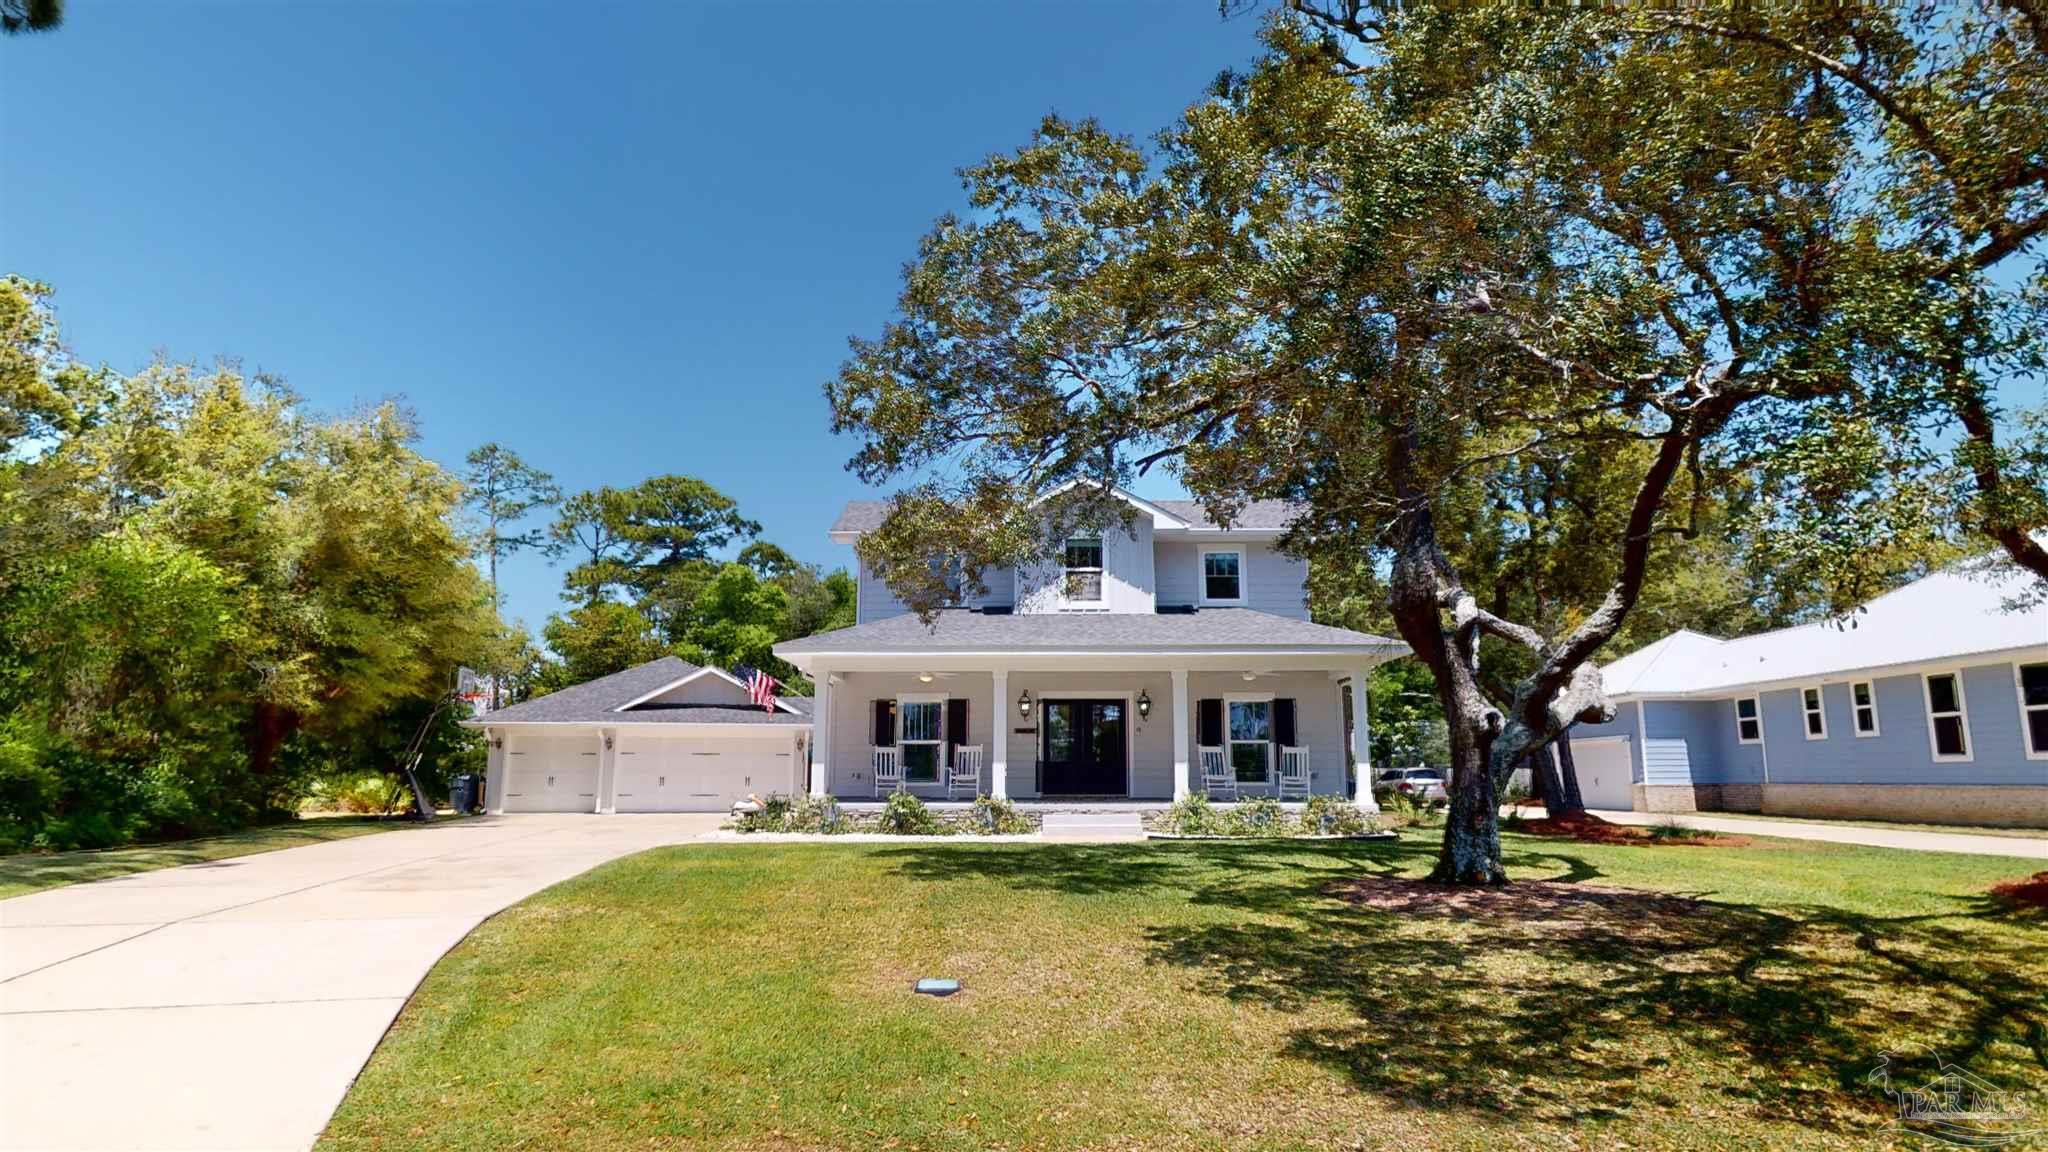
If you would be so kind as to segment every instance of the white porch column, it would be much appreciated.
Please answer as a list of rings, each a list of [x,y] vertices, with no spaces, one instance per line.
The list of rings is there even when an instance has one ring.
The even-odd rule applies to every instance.
[[[1360,668],[1351,675],[1351,686],[1353,719],[1352,736],[1352,752],[1355,763],[1354,802],[1357,807],[1369,812],[1379,811],[1373,792],[1372,769],[1370,759],[1369,708],[1368,704],[1370,668]]]
[[[831,763],[833,718],[832,707],[832,673],[821,668],[815,673],[814,688],[814,716],[811,746],[813,762],[808,783],[810,795],[821,797],[827,794]]]
[[[1174,797],[1176,801],[1185,799],[1191,794],[1190,767],[1189,672],[1185,669],[1173,669],[1170,673],[1172,685],[1172,710],[1174,762]]]
[[[1007,683],[1007,668],[997,668],[992,671],[993,695],[991,745],[989,752],[989,795],[998,800],[1007,798],[1007,735],[1009,720]]]

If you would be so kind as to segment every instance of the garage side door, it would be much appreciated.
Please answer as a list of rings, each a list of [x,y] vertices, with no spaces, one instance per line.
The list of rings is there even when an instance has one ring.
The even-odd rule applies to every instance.
[[[1583,801],[1588,808],[1625,811],[1633,808],[1632,768],[1634,752],[1632,743],[1625,739],[1614,738],[1593,740],[1573,740],[1572,747],[1575,769]]]
[[[621,812],[692,811],[724,811],[746,795],[792,791],[795,780],[791,750],[785,738],[750,739],[685,736],[643,736],[622,739],[617,769],[616,810]]]
[[[595,812],[599,761],[596,735],[588,732],[557,733],[518,733],[507,738],[506,792],[504,809],[509,812]]]

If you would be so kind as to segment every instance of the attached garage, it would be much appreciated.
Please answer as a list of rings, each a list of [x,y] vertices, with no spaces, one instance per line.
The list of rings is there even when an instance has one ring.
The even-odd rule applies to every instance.
[[[581,729],[541,730],[515,732],[506,742],[504,812],[595,812],[598,807],[600,763],[600,741],[597,733]]]
[[[485,803],[491,812],[722,812],[746,796],[804,792],[808,784],[809,700],[774,699],[767,707],[751,702],[746,686],[730,674],[669,657],[502,709],[464,723],[484,730],[490,752]]]
[[[1571,745],[1578,784],[1583,802],[1590,809],[1628,811],[1634,808],[1633,779],[1634,748],[1631,741],[1624,737],[1573,739]]]
[[[615,812],[724,811],[750,794],[801,792],[806,782],[794,772],[794,742],[773,732],[765,737],[664,732],[644,734],[635,732],[622,736],[618,748]]]

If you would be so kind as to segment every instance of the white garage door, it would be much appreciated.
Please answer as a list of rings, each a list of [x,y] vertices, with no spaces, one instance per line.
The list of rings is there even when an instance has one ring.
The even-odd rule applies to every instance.
[[[659,736],[621,739],[617,763],[616,810],[620,812],[691,811],[724,811],[750,793],[765,796],[771,792],[791,792],[796,786],[791,745],[786,735],[766,738],[725,738],[698,736]]]
[[[1618,738],[1574,740],[1572,744],[1573,759],[1582,799],[1587,808],[1624,811],[1633,809],[1632,768],[1635,747],[1629,740]]]
[[[589,730],[558,733],[540,732],[514,734],[507,739],[506,790],[503,808],[510,812],[595,812],[599,761],[597,735]]]

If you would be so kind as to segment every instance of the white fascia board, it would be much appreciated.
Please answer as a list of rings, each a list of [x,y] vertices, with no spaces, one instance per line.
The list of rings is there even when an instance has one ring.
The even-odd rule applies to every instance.
[[[713,675],[746,692],[746,685],[728,672],[714,666],[704,666],[666,685],[634,699],[612,710],[615,714],[625,712],[705,675]],[[790,714],[801,714],[795,709],[784,705],[777,697],[778,710]]]
[[[857,530],[830,530],[827,537],[835,543],[848,544],[855,544],[865,533]]]
[[[941,672],[988,672],[998,668],[1017,671],[1105,669],[1105,662],[1115,661],[1117,669],[1142,670],[1352,672],[1409,655],[1406,646],[1390,644],[1311,648],[1163,650],[1031,650],[912,652],[816,652],[784,657],[814,677],[838,673],[926,671]]]
[[[681,735],[710,732],[726,735],[741,733],[784,734],[813,727],[810,721],[799,724],[758,724],[754,723],[670,721],[661,722],[573,721],[516,721],[464,720],[458,726],[475,729],[544,728],[581,728],[620,732],[671,732]]]
[[[1118,486],[1110,486],[1108,493],[1153,516],[1155,530],[1176,530],[1189,528],[1189,522],[1173,513]],[[1092,481],[1077,480],[1066,482],[1050,490],[1033,502],[1035,504],[1084,484],[1094,485]]]
[[[1763,692],[1790,690],[1822,684],[1844,683],[2007,663],[2018,664],[2048,661],[2048,645],[2029,645],[2019,647],[1958,654],[1933,659],[1885,665],[1865,666],[1754,681],[1734,682],[1683,692],[1610,694],[1610,700],[1618,702],[1634,700],[1710,700],[1753,695]]]

